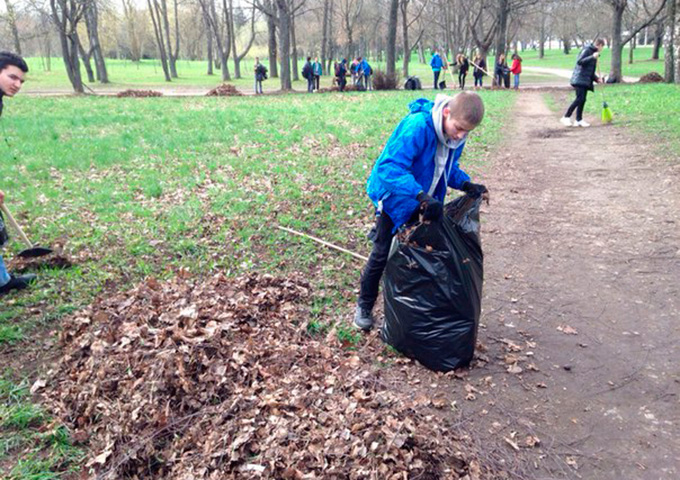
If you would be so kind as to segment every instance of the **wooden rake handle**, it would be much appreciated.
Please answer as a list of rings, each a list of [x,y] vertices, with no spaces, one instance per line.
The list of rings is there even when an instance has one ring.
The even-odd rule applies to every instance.
[[[29,248],[33,248],[33,245],[23,231],[16,221],[11,213],[4,204],[0,204],[0,209],[6,217],[11,226],[16,230],[23,241]]]

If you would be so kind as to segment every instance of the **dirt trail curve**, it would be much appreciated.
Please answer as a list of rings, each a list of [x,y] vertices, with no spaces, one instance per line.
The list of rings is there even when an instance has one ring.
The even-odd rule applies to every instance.
[[[680,169],[662,158],[656,158],[642,136],[621,126],[594,126],[589,129],[562,127],[538,93],[520,93],[507,145],[484,180],[492,192],[492,202],[484,214],[485,288],[482,340],[488,347],[489,364],[471,371],[471,381],[494,373],[493,380],[501,388],[474,402],[463,402],[473,431],[502,446],[504,441],[509,466],[515,460],[524,466],[517,478],[573,478],[593,480],[680,479],[680,318],[678,310],[680,303]],[[532,350],[519,375],[507,374],[498,359],[508,354],[503,339],[510,339]],[[524,436],[529,432],[541,440],[540,448],[526,448]],[[504,439],[512,439],[513,429],[521,451],[515,452]],[[533,362],[539,372],[526,367]]]

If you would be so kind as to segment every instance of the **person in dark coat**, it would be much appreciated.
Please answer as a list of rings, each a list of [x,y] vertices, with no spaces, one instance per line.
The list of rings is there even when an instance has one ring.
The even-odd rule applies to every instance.
[[[483,77],[485,74],[484,70],[486,70],[486,62],[484,58],[479,54],[477,54],[474,59],[475,66],[473,72],[474,81],[474,85],[475,89],[482,88],[483,86]]]
[[[2,116],[3,106],[3,97],[13,97],[20,91],[24,82],[25,76],[28,71],[28,66],[22,57],[10,52],[0,51],[0,117]],[[16,275],[8,273],[2,257],[0,254],[0,295],[4,295],[12,290],[20,290],[28,287],[36,278],[35,274]],[[0,213],[0,247],[2,247],[8,238],[2,216]],[[0,189],[0,206],[4,203],[5,197],[5,193]]]
[[[264,65],[260,63],[259,58],[260,57],[256,57],[255,60],[254,70],[255,74],[255,94],[262,94],[263,92],[262,85],[262,81],[267,78],[267,69]]]
[[[347,82],[346,78],[347,74],[347,59],[343,58],[340,63],[336,64],[335,74],[338,87],[341,92],[344,91]]]
[[[597,61],[601,51],[603,50],[605,43],[603,39],[597,39],[594,43],[584,46],[579,55],[571,78],[570,85],[575,88],[576,97],[560,121],[564,126],[573,126],[588,127],[591,125],[582,119],[587,93],[589,91],[594,91],[593,83],[601,81],[596,74]],[[576,120],[572,125],[571,116],[576,110]]]
[[[505,54],[500,54],[496,63],[494,72],[495,82],[498,87],[502,87],[509,88],[509,75],[510,71],[508,66],[506,60]]]
[[[311,57],[307,57],[307,60],[303,67],[302,71],[302,75],[307,81],[307,89],[308,93],[313,93],[314,87],[314,78],[313,69],[311,61]]]
[[[459,53],[456,58],[456,64],[458,67],[458,74],[459,87],[462,91],[465,86],[465,81],[469,68],[469,62],[467,58],[463,53]]]

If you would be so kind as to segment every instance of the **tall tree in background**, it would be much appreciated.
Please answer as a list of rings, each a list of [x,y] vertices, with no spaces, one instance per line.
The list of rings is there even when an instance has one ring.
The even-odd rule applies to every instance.
[[[485,59],[492,44],[498,27],[498,20],[496,16],[489,15],[488,3],[483,0],[475,4],[476,9],[470,9],[466,17],[468,28],[472,36],[477,50],[481,57]]]
[[[133,0],[122,0],[123,14],[126,30],[130,44],[130,59],[134,62],[140,62],[142,54],[141,52],[140,29],[137,19],[137,11]]]
[[[62,55],[69,80],[73,88],[76,93],[84,93],[84,87],[80,71],[79,50],[78,26],[83,17],[84,11],[84,3],[74,0],[50,0],[50,5],[53,21],[59,35],[62,51]]]
[[[680,83],[680,62],[678,58],[680,51],[680,8],[678,1],[672,0],[668,2],[666,14],[667,20],[665,25],[664,42],[665,51],[664,56],[664,79],[666,83]]]
[[[389,9],[386,46],[386,62],[385,71],[388,76],[394,76],[396,72],[396,42],[399,5],[399,0],[390,0],[389,5]]]
[[[227,81],[231,79],[228,65],[228,61],[231,51],[231,43],[232,35],[230,29],[231,24],[228,20],[229,14],[227,0],[222,0],[222,11],[218,13],[214,0],[199,0],[200,5],[207,20],[217,48],[217,53],[219,57],[222,74],[222,80]]]
[[[327,60],[332,57],[328,49],[329,39],[331,27],[329,24],[330,0],[324,0],[323,3],[322,30],[321,53],[321,62],[325,70],[329,71],[326,66],[327,64]]]
[[[400,8],[402,20],[402,44],[404,56],[403,57],[402,74],[406,79],[409,75],[409,64],[412,51],[421,42],[425,29],[421,27],[419,33],[413,45],[411,45],[409,37],[409,32],[412,25],[420,19],[427,5],[427,0],[423,0],[420,5],[420,8],[413,17],[409,20],[409,6],[413,3],[413,0],[400,0]]]
[[[230,26],[229,30],[232,36],[231,42],[232,46],[232,53],[234,61],[234,74],[235,78],[241,78],[240,63],[250,50],[255,40],[255,7],[251,7],[250,30],[250,36],[248,41],[242,52],[239,54],[237,50],[236,34],[237,30],[234,19],[234,11],[233,0],[229,0],[229,18]]]
[[[611,44],[611,67],[609,76],[609,80],[615,82],[621,82],[623,78],[622,73],[622,55],[623,47],[636,35],[644,28],[653,22],[663,10],[667,0],[656,0],[657,6],[651,10],[645,8],[647,13],[632,26],[625,36],[622,35],[623,16],[628,6],[628,0],[604,0],[611,6],[612,12],[612,28],[611,33],[612,37]]]
[[[339,12],[344,32],[347,37],[346,54],[349,59],[354,58],[356,51],[354,33],[363,8],[363,0],[339,0]]]
[[[91,53],[94,59],[96,72],[96,78],[103,84],[109,83],[108,74],[99,38],[99,12],[97,4],[97,0],[87,0],[85,7],[84,15]]]
[[[7,10],[6,19],[12,35],[14,46],[14,50],[18,55],[22,55],[20,39],[17,24],[16,11],[13,4],[10,0],[5,0],[6,10]]]
[[[166,81],[170,82],[171,78],[166,47],[162,22],[162,16],[161,7],[158,0],[147,0],[149,11],[152,21],[154,33],[162,67]]]
[[[292,86],[290,66],[290,26],[291,18],[290,5],[288,0],[275,0],[278,13],[277,20],[277,25],[279,33],[280,57],[280,62],[281,68],[280,75],[281,89],[285,91],[291,90]]]

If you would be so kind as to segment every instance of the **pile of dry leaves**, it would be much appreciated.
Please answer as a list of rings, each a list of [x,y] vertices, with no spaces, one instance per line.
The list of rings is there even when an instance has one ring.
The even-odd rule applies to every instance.
[[[659,73],[655,72],[651,72],[649,73],[644,75],[639,79],[639,83],[660,83],[664,82],[664,79]]]
[[[163,95],[162,92],[155,91],[151,90],[143,90],[127,89],[129,90],[122,91],[116,94],[117,97],[134,97],[138,98],[151,97],[159,97]]]
[[[228,84],[223,84],[209,91],[205,96],[242,96],[243,94],[238,90],[237,90],[235,86]]]
[[[48,376],[34,385],[54,414],[72,428],[74,439],[89,447],[88,467],[101,478],[224,479],[276,478],[281,479],[326,478],[360,479],[460,478],[465,476],[469,467],[452,432],[431,417],[425,417],[404,394],[384,389],[369,364],[337,343],[308,337],[305,327],[310,289],[305,281],[295,276],[285,279],[255,274],[233,280],[219,274],[201,281],[182,275],[164,284],[151,279],[128,292],[105,298],[66,321],[61,336],[65,353]]]

